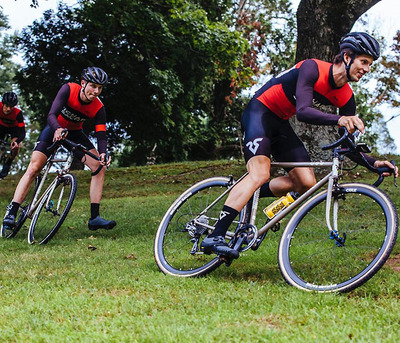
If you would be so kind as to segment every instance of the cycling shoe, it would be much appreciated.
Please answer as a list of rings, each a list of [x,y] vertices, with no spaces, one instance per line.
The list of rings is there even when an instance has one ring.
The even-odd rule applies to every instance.
[[[113,228],[116,224],[116,222],[112,220],[107,220],[99,216],[98,216],[93,219],[89,219],[88,223],[88,227],[89,229],[94,231],[100,229],[104,229],[109,230]]]
[[[239,252],[236,250],[229,247],[224,238],[224,237],[220,236],[216,236],[214,237],[208,237],[204,238],[200,246],[200,251],[204,253],[205,254],[209,254],[213,253],[231,258],[236,260],[239,256]]]
[[[8,227],[10,228],[15,226],[15,222],[16,218],[15,215],[11,214],[7,214],[3,220],[3,227]]]

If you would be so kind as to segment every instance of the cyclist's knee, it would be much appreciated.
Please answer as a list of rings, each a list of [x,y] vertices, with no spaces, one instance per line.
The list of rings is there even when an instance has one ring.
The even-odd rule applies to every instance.
[[[249,176],[252,181],[257,187],[257,188],[262,186],[264,184],[269,180],[270,176],[269,170],[266,169],[268,168],[261,168],[258,170],[253,170],[249,172]]]
[[[37,176],[41,171],[43,167],[43,164],[39,161],[31,161],[26,171],[26,174],[31,178],[33,178]]]
[[[105,173],[105,166],[98,163],[99,164],[92,165],[90,166],[91,172],[92,177],[98,176],[99,177],[103,177]]]
[[[301,183],[294,184],[294,191],[295,191],[301,194],[305,193],[308,189],[312,188],[316,183],[316,180],[314,176],[302,180]]]

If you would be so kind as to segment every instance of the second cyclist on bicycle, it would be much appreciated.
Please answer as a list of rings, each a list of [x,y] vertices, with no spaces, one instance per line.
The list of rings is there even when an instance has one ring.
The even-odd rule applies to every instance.
[[[15,106],[18,104],[18,99],[17,95],[13,92],[5,92],[0,103],[0,140],[4,139],[6,135],[11,135],[11,140],[10,147],[11,151],[4,164],[2,169],[0,173],[0,179],[5,178],[8,174],[10,170],[12,162],[15,158],[19,152],[21,144],[25,137],[25,125],[22,113],[20,109]]]
[[[104,182],[105,170],[104,166],[109,165],[110,159],[106,160],[107,139],[106,134],[106,113],[103,103],[98,98],[108,80],[108,75],[99,67],[88,67],[82,71],[80,84],[74,83],[69,83],[62,86],[53,102],[47,118],[47,124],[40,135],[34,149],[29,166],[19,182],[8,214],[3,221],[3,226],[14,226],[17,212],[20,205],[24,200],[33,181],[45,165],[50,152],[46,149],[55,141],[63,139],[62,133],[67,129],[68,140],[85,145],[93,153],[101,158],[100,162],[90,157],[85,157],[84,153],[75,155],[92,171],[92,178],[90,186],[91,214],[88,224],[89,230],[106,229],[111,229],[116,225],[116,221],[103,219],[99,213],[100,204]],[[97,151],[82,130],[83,122],[88,119],[94,119],[98,149]]]

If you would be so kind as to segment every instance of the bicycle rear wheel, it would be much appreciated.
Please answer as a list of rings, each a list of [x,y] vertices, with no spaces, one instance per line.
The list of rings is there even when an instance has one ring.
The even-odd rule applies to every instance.
[[[192,277],[206,274],[214,270],[223,263],[222,260],[214,255],[208,255],[200,253],[199,249],[202,239],[208,234],[208,230],[207,226],[214,227],[227,195],[221,198],[206,211],[203,211],[211,204],[229,187],[230,179],[226,177],[214,177],[202,181],[194,185],[179,196],[167,211],[162,220],[156,233],[154,250],[156,263],[161,271],[166,274],[183,277]],[[233,225],[239,225],[236,220]]]
[[[72,205],[77,189],[77,183],[75,175],[71,174],[67,174],[57,178],[55,187],[50,186],[44,193],[42,198],[33,216],[28,235],[28,243],[31,244],[35,243],[44,244],[51,240],[58,230],[64,221]]]
[[[304,203],[293,216],[287,226],[280,241],[278,256],[279,264],[283,277],[289,284],[304,290],[322,292],[347,292],[360,286],[370,279],[384,264],[392,251],[397,236],[398,224],[396,209],[388,196],[376,187],[364,184],[351,183],[339,185],[339,190],[334,192],[332,201],[338,201],[337,226],[340,237],[344,240],[343,244],[330,237],[325,217],[327,190],[314,196]]]

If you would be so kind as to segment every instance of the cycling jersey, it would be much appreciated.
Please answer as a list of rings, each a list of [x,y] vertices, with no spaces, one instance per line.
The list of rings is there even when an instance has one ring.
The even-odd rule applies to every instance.
[[[336,125],[339,119],[337,115],[323,112],[313,107],[314,104],[332,105],[339,108],[339,115],[355,115],[356,110],[356,106],[353,93],[350,86],[346,83],[343,87],[337,87],[334,82],[333,75],[333,64],[315,59],[298,62],[292,69],[288,70],[267,82],[261,89],[256,92],[255,97],[279,117],[286,120],[296,114],[298,120],[313,124],[322,125]]]
[[[54,100],[48,115],[47,121],[49,125],[54,131],[59,128],[66,128],[69,130],[82,130],[83,122],[89,119],[94,119],[95,123],[95,131],[98,144],[98,151],[101,153],[105,153],[107,148],[106,131],[106,114],[104,106],[101,101],[97,98],[93,101],[89,103],[84,103],[80,98],[80,92],[82,88],[79,84],[73,83],[69,83],[62,86]]]
[[[18,107],[14,107],[9,115],[5,115],[3,111],[3,104],[4,103],[0,102],[0,130],[3,126],[3,131],[8,133],[12,135],[12,137],[17,137],[17,143],[20,143],[25,137],[25,124],[23,118],[22,112]]]
[[[340,116],[323,112],[312,106],[317,104],[332,105],[339,108],[339,115],[354,116],[356,111],[356,104],[352,90],[348,83],[341,87],[336,87],[333,76],[333,64],[315,59],[300,61],[292,68],[271,79],[257,91],[245,110],[242,119],[242,124],[245,135],[245,147],[244,151],[246,162],[255,155],[263,155],[268,157],[272,154],[277,161],[309,161],[309,156],[303,144],[294,132],[287,120],[295,115],[299,121],[319,125],[337,125]],[[373,164],[376,160],[371,157],[366,156],[369,163]]]

